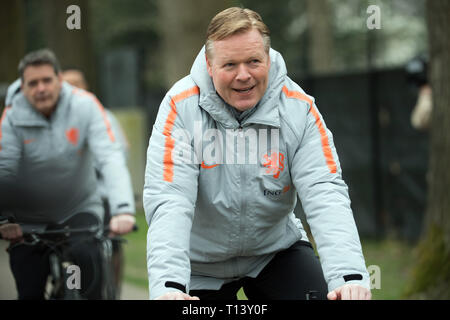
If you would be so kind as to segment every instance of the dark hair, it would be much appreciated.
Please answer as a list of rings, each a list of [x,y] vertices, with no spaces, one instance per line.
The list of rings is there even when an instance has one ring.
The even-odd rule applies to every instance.
[[[428,83],[428,56],[424,54],[415,57],[409,61],[407,63],[405,67],[406,77],[407,75],[407,81],[412,84],[420,87]]]
[[[61,71],[60,66],[58,61],[54,53],[49,49],[40,49],[40,50],[29,52],[20,62],[18,67],[19,75],[23,82],[23,73],[27,66],[36,66],[46,64],[52,65],[56,75]]]

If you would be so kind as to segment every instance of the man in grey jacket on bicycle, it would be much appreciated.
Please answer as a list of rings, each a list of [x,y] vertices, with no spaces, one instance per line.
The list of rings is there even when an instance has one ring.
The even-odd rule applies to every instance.
[[[236,299],[236,293],[242,286],[248,299],[370,299],[369,278],[350,204],[347,187],[342,177],[338,158],[331,135],[312,98],[287,76],[286,66],[281,54],[270,48],[269,30],[257,13],[248,9],[230,8],[215,15],[208,28],[206,44],[195,60],[189,75],[177,82],[162,101],[149,143],[144,192],[144,206],[149,227],[147,253],[150,299]],[[300,222],[293,214],[298,195],[301,201],[320,256],[320,263]]]
[[[107,185],[112,216],[110,227],[111,231],[118,234],[123,234],[131,231],[135,222],[135,209],[130,177],[118,142],[111,129],[111,125],[100,102],[92,93],[73,87],[62,81],[59,64],[53,53],[45,49],[29,53],[20,61],[19,70],[21,81],[21,90],[12,97],[11,104],[6,106],[0,120],[0,208],[9,212],[17,223],[8,223],[0,227],[2,237],[14,243],[20,242],[23,235],[19,223],[30,223],[54,225],[61,224],[74,219],[83,220],[83,214],[95,215],[100,224],[103,219],[103,210],[94,169],[94,160],[96,161]],[[24,246],[16,246],[9,251],[12,271],[15,278],[20,298],[41,299],[43,291],[42,282],[43,277],[37,269],[40,262],[38,252]],[[21,281],[28,273],[37,275],[32,279]],[[85,276],[81,283],[89,283]],[[87,251],[94,250],[86,247]]]

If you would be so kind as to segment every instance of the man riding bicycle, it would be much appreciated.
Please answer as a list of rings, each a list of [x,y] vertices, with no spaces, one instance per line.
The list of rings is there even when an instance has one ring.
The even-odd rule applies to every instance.
[[[112,261],[114,272],[114,283],[118,295],[120,294],[120,290],[122,278],[124,258],[122,248],[119,241],[113,240],[112,243]],[[111,129],[115,137],[118,141],[121,147],[121,150],[125,159],[128,160],[130,145],[123,129],[112,111],[106,108],[104,108],[107,117],[111,125]],[[75,87],[88,91],[89,87],[83,72],[77,69],[67,69],[62,72],[62,79]],[[96,169],[96,173],[98,180],[98,184],[105,214],[104,223],[105,225],[109,224],[111,217],[110,206],[108,198],[108,191],[106,188],[103,177],[100,170]]]
[[[9,253],[12,272],[16,282],[19,299],[43,299],[49,265],[42,248],[16,244],[22,241],[21,223],[35,223],[53,225],[76,221],[75,225],[90,224],[92,214],[96,216],[98,223],[102,223],[104,213],[98,189],[94,168],[94,160],[98,164],[108,190],[112,216],[110,223],[111,232],[123,234],[131,231],[135,222],[135,209],[130,177],[117,141],[102,105],[94,95],[63,82],[58,61],[52,51],[44,49],[27,54],[19,64],[21,83],[20,91],[13,96],[11,104],[6,106],[0,121],[0,208],[16,222],[0,225],[0,232],[3,238],[11,241]],[[98,248],[90,242],[77,243],[77,248],[73,250],[74,260],[80,264],[81,274],[81,295],[94,278],[92,264],[99,256]],[[84,298],[101,299],[99,284],[97,290],[89,290]]]
[[[176,83],[162,101],[149,143],[144,192],[144,206],[149,227],[147,253],[150,299],[236,299],[236,293],[242,286],[248,299],[370,299],[369,279],[350,205],[347,187],[343,180],[333,140],[312,98],[287,76],[286,66],[281,54],[270,48],[269,30],[257,13],[249,9],[229,8],[216,15],[208,26],[206,43],[194,62],[190,74]],[[300,222],[294,215],[297,194],[301,201],[320,256],[320,263]]]

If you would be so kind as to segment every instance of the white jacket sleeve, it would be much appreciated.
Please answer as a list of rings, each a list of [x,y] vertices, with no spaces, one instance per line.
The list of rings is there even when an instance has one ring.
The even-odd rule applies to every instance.
[[[0,117],[0,210],[2,206],[6,207],[9,202],[12,201],[11,197],[16,195],[13,188],[17,180],[18,168],[22,152],[23,143],[11,122],[11,107],[6,107]]]
[[[178,157],[181,153],[188,155],[193,155],[193,149],[189,138],[184,139],[174,133],[184,130],[184,124],[176,109],[184,107],[177,106],[169,95],[162,101],[149,143],[146,167],[143,200],[146,217],[149,226],[147,238],[147,259],[149,282],[150,299],[154,299],[170,291],[189,291],[190,269],[189,249],[190,245],[190,236],[197,194],[199,166],[189,161],[185,163]]]
[[[348,188],[342,178],[340,165],[331,133],[327,128],[312,99],[306,105],[304,110],[308,110],[306,117],[306,122],[303,127],[304,131],[298,134],[299,144],[293,158],[291,172],[293,181],[298,193],[315,241],[323,270],[330,291],[346,283],[357,283],[369,288],[369,276],[367,272],[358,234],[351,207],[348,192]]]
[[[135,207],[134,198],[130,175],[126,164],[126,160],[122,151],[120,143],[114,134],[105,110],[95,96],[91,95],[90,100],[93,105],[89,110],[91,111],[90,116],[88,139],[88,143],[91,151],[94,155],[96,162],[97,169],[101,171],[111,208],[111,214],[115,215],[123,213],[135,214]]]

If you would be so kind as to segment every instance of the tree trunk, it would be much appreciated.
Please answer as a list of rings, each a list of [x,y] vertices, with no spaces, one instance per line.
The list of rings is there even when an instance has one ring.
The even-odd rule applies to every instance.
[[[314,74],[328,73],[333,71],[333,55],[334,55],[332,19],[331,9],[328,0],[307,0],[306,4],[308,24],[308,61],[310,72]]]
[[[47,46],[54,51],[63,69],[72,68],[80,69],[85,75],[91,91],[97,92],[97,82],[93,51],[90,36],[91,31],[89,20],[89,5],[87,0],[46,0],[42,2],[44,9],[44,33],[46,37]],[[66,24],[67,20],[73,14],[65,12],[70,5],[76,5],[80,8],[81,16],[80,22],[81,29],[69,29]]]
[[[433,112],[432,116],[429,176],[428,201],[426,214],[424,235],[418,248],[418,260],[413,270],[412,281],[408,294],[416,298],[435,299],[450,299],[450,198],[449,194],[450,186],[450,172],[449,168],[450,158],[450,68],[450,38],[448,33],[450,29],[450,0],[427,0],[427,18],[430,55],[430,82],[433,93]]]
[[[162,40],[162,52],[161,63],[165,72],[165,84],[167,88],[171,87],[175,82],[188,74],[196,56],[205,42],[206,32],[207,27],[211,19],[222,10],[226,8],[233,2],[229,0],[214,1],[206,0],[195,0],[191,1],[179,0],[159,0],[158,3],[160,12],[161,26],[160,32]]]
[[[0,84],[2,91],[0,95],[6,94],[6,89],[9,84],[19,77],[17,69],[20,59],[23,57],[25,49],[25,36],[24,5],[22,1],[2,1],[0,5],[0,41],[3,45],[0,51]],[[0,112],[4,103],[4,96],[0,104]]]

